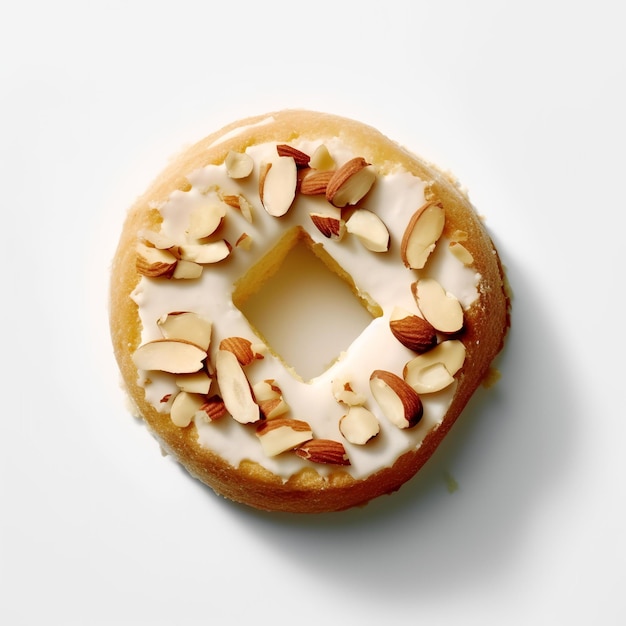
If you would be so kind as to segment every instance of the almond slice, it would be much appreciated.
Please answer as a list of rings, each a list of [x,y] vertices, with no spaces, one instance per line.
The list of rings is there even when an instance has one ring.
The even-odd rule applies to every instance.
[[[326,197],[328,201],[338,207],[357,204],[370,190],[376,178],[376,173],[368,162],[361,157],[355,157],[347,162],[334,172],[327,186],[326,193]]]
[[[328,184],[333,175],[333,171],[320,171],[312,169],[304,174],[300,183],[300,193],[304,195],[325,195]]]
[[[418,353],[423,353],[433,348],[437,342],[437,337],[435,328],[426,320],[399,307],[394,307],[390,316],[389,326],[393,336],[406,347]]]
[[[139,233],[140,238],[145,242],[146,242],[152,247],[164,250],[169,250],[176,247],[175,242],[162,233],[148,230],[141,230]]]
[[[248,251],[252,248],[253,240],[251,236],[244,232],[240,236],[235,243],[235,248],[240,248],[246,251]]]
[[[440,203],[429,202],[422,206],[411,218],[405,230],[401,243],[401,257],[405,266],[414,269],[422,269],[440,237],[445,224],[445,213],[443,207]]]
[[[244,366],[248,365],[255,360],[264,358],[263,354],[257,350],[257,346],[253,345],[251,341],[245,338],[239,337],[230,337],[222,340],[219,345],[219,350],[228,350],[234,354],[241,365]]]
[[[294,201],[298,178],[297,169],[295,161],[292,157],[278,157],[278,159],[267,164],[260,179],[259,190],[261,201],[267,213],[275,217],[279,217],[286,214]]]
[[[252,173],[254,162],[251,156],[246,153],[242,153],[233,151],[229,151],[225,159],[225,164],[228,176],[233,179],[240,179],[248,177]]]
[[[205,397],[199,394],[189,393],[182,391],[174,398],[170,411],[170,418],[175,425],[183,428],[189,425],[196,413],[205,402]]]
[[[354,391],[351,383],[343,377],[338,377],[340,378],[333,379],[331,383],[331,388],[333,395],[337,401],[351,406],[362,405],[367,401],[365,396]]]
[[[347,456],[345,449],[342,443],[337,441],[326,439],[312,439],[296,448],[295,454],[300,457],[315,463],[339,465],[350,465],[350,461]]]
[[[382,370],[375,370],[370,377],[370,388],[375,399],[384,414],[393,424],[402,429],[414,427],[420,421],[423,414],[423,408],[421,400],[417,392],[400,377],[390,372]]]
[[[341,210],[331,205],[322,212],[318,212],[310,213],[310,217],[313,223],[316,227],[325,237],[339,242],[343,238],[345,231],[345,223],[341,216]]]
[[[259,438],[263,450],[266,455],[271,457],[292,449],[311,439],[313,435],[310,425],[305,421],[279,417],[275,419],[262,421],[257,427],[256,434]]]
[[[197,372],[189,374],[180,374],[175,377],[175,383],[180,390],[188,393],[208,395],[212,380],[211,378],[205,370],[201,370]]]
[[[309,163],[310,167],[319,170],[335,170],[336,164],[325,144],[321,144],[314,150]]]
[[[443,287],[435,280],[431,278],[419,279],[415,285],[414,292],[418,307],[426,320],[440,332],[450,334],[462,330],[464,318],[462,306],[455,296],[445,291]]]
[[[212,325],[211,321],[193,312],[174,312],[162,316],[157,322],[157,325],[164,338],[169,339],[185,340],[194,344],[208,352],[212,331]]]
[[[470,266],[473,264],[474,260],[473,256],[466,247],[461,244],[462,243],[452,241],[449,245],[450,252],[462,263],[466,266]]]
[[[187,230],[188,235],[194,238],[199,239],[208,237],[216,231],[222,223],[226,213],[226,205],[222,203],[207,203],[198,204],[191,213],[190,216],[189,226]]]
[[[136,270],[138,274],[151,278],[164,277],[169,278],[175,270],[177,263],[176,257],[168,251],[148,246],[144,243],[137,243],[136,252],[137,252],[136,261]]]
[[[205,401],[195,414],[195,417],[204,421],[215,421],[229,414],[221,397],[217,395],[213,395]]]
[[[246,221],[252,223],[253,219],[252,206],[248,200],[242,195],[238,194],[239,195],[225,195],[221,197],[224,203],[231,207],[239,210]]]
[[[191,280],[199,278],[202,274],[203,270],[203,266],[195,262],[183,260],[178,260],[177,264],[171,277],[172,279]]]
[[[346,414],[340,418],[339,427],[341,434],[345,437],[348,442],[358,445],[363,445],[379,434],[380,426],[376,416],[369,410],[362,406],[351,406]]]
[[[403,375],[406,382],[417,392],[423,394],[432,393],[442,390],[454,382],[454,376],[462,367],[465,359],[466,351],[465,347],[460,340],[448,340],[441,343],[429,352],[419,355],[407,363],[404,368]]]
[[[294,147],[287,144],[278,144],[276,147],[278,155],[282,157],[292,157],[295,162],[297,167],[301,168],[308,167],[310,159],[310,156]]]
[[[161,371],[176,374],[194,373],[202,369],[203,363],[207,356],[207,352],[200,347],[188,341],[169,339],[158,339],[141,345],[132,355],[133,362],[138,370],[155,371]]]
[[[235,420],[243,424],[258,422],[261,418],[259,407],[254,400],[249,382],[236,356],[228,350],[218,350],[215,363],[218,384],[224,403],[230,414]]]
[[[263,380],[253,385],[253,391],[255,399],[259,405],[261,411],[266,419],[273,419],[283,415],[289,411],[289,406],[284,400],[280,389],[273,380]]]
[[[389,248],[390,235],[387,228],[382,220],[374,213],[366,209],[357,209],[346,221],[346,230],[357,237],[366,248],[374,252],[386,252]]]
[[[228,257],[232,249],[229,243],[223,239],[218,241],[201,244],[187,244],[180,247],[181,259],[194,262],[200,264],[210,264],[219,262]]]

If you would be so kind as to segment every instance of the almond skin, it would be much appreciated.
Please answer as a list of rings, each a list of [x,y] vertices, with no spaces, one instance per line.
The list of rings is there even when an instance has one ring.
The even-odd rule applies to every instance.
[[[325,439],[313,439],[298,447],[295,451],[296,455],[315,463],[329,464],[346,466],[351,465],[343,445],[337,441]]]
[[[333,175],[329,181],[326,190],[326,198],[332,204],[339,207],[343,207],[347,205],[355,205],[368,193],[376,177],[375,173],[371,170],[366,169],[370,165],[363,157],[355,157],[347,162],[333,173]]]
[[[389,321],[390,329],[395,338],[408,348],[419,354],[426,352],[432,348],[437,344],[437,337],[435,328],[426,320],[416,315],[410,315],[403,318]]]
[[[310,156],[294,147],[287,144],[278,144],[276,147],[279,156],[285,156],[293,158],[298,168],[308,167],[310,160]]]
[[[300,185],[300,193],[304,195],[325,195],[328,184],[334,173],[333,171],[325,171],[311,170],[303,176]]]

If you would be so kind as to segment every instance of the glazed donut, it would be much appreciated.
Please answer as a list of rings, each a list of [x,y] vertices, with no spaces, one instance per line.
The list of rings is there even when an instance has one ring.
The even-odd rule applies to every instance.
[[[176,157],[128,213],[111,267],[110,326],[114,351],[129,399],[163,448],[191,474],[225,497],[260,509],[304,513],[342,510],[394,491],[414,475],[431,456],[482,381],[489,375],[492,362],[502,347],[509,324],[509,299],[500,258],[483,224],[456,181],[367,125],[335,115],[288,109],[239,121],[201,140]],[[286,266],[296,271],[297,283],[322,301],[321,328],[332,329],[342,312],[324,312],[332,303],[309,287],[307,258],[349,289],[370,322],[319,371],[301,372],[246,307],[258,299],[257,309],[265,311],[263,292]],[[279,319],[274,325],[301,336],[312,331],[307,326],[299,330],[297,320]]]

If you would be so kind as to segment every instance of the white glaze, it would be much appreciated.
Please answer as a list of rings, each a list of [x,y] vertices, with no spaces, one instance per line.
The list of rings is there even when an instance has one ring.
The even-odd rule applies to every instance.
[[[410,216],[424,203],[424,182],[407,172],[399,170],[378,177],[364,205],[379,214],[390,231],[391,245],[387,254],[367,251],[356,238],[348,234],[339,242],[329,241],[313,225],[308,214],[327,202],[324,198],[299,196],[287,215],[279,219],[269,216],[262,207],[258,192],[259,165],[277,158],[275,145],[269,143],[247,149],[255,161],[255,169],[248,179],[241,181],[230,180],[223,166],[207,166],[188,175],[192,189],[186,192],[175,191],[160,209],[163,216],[162,232],[179,243],[187,240],[186,230],[191,209],[212,195],[216,186],[225,194],[243,194],[254,207],[254,220],[250,225],[235,208],[228,211],[223,235],[232,245],[244,231],[252,237],[253,244],[250,250],[235,248],[227,260],[213,266],[206,266],[200,279],[193,281],[142,278],[132,296],[138,305],[142,326],[142,343],[161,337],[155,321],[168,312],[187,310],[202,314],[213,321],[213,337],[210,350],[212,363],[220,339],[231,336],[246,337],[255,343],[259,341],[243,315],[232,303],[233,283],[270,249],[287,229],[300,226],[317,242],[351,275],[359,290],[370,295],[383,310],[329,369],[309,382],[298,380],[287,371],[281,361],[270,353],[246,368],[251,383],[266,379],[275,379],[290,407],[290,416],[308,421],[316,437],[343,441],[351,463],[343,469],[356,478],[363,478],[392,463],[404,452],[418,447],[428,431],[441,422],[454,394],[455,385],[437,394],[423,396],[424,417],[414,429],[402,430],[391,424],[380,411],[369,391],[369,376],[374,369],[385,369],[401,375],[404,364],[415,355],[391,335],[388,322],[391,311],[396,306],[418,312],[410,287],[418,276],[433,276],[467,308],[477,299],[480,276],[472,269],[465,267],[449,252],[447,242],[440,241],[425,270],[418,272],[405,268],[400,258],[400,242]],[[285,479],[310,463],[289,452],[272,459],[264,456],[253,427],[241,425],[228,417],[213,423],[195,420],[199,443],[217,453],[236,468],[243,459],[253,460]],[[355,390],[369,398],[366,405],[380,419],[381,431],[377,439],[364,446],[351,445],[342,438],[337,425],[346,408],[335,400],[331,391],[331,380],[342,376],[349,380]],[[162,402],[164,397],[177,391],[172,377],[165,374],[140,372],[140,383],[145,386],[147,400],[161,412],[168,413],[171,402]],[[336,138],[323,141],[339,165],[353,156]],[[311,155],[320,142],[296,141],[291,144]],[[334,466],[314,465],[322,476],[334,470]]]

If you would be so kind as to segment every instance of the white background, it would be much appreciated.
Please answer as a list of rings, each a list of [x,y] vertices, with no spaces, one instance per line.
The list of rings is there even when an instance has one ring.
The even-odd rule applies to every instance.
[[[4,407],[0,419],[0,622],[7,625],[202,624],[401,624],[625,624],[625,572],[626,414],[624,403],[623,229],[626,126],[626,44],[618,2],[368,2],[132,2],[6,2],[0,10],[0,160],[2,187],[2,347]],[[482,214],[501,252],[514,292],[513,327],[499,365],[504,379],[489,392],[480,391],[426,469],[397,494],[379,499],[362,510],[312,517],[263,514],[224,501],[185,475],[126,411],[108,337],[107,314],[108,267],[127,208],[178,149],[240,117],[288,107],[301,107],[338,113],[369,123],[459,177]],[[458,491],[448,493],[448,476],[458,481]]]

